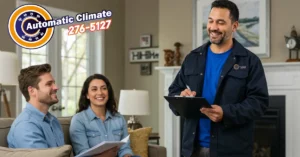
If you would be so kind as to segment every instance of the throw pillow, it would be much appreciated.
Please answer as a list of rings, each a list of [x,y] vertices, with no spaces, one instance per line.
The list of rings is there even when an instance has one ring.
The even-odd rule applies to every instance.
[[[134,154],[134,155],[138,155],[142,157],[148,157],[148,144],[149,136],[152,130],[152,128],[150,127],[144,127],[146,128],[142,128],[134,130],[128,130],[128,132],[130,135],[130,142],[131,148]]]
[[[19,156],[26,157],[70,157],[72,153],[72,149],[71,145],[65,145],[63,146],[54,148],[38,149],[24,149],[14,148],[0,147],[0,151],[1,157],[21,157]]]

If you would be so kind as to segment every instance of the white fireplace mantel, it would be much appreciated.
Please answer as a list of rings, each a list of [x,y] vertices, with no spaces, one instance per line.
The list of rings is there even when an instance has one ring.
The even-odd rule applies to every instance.
[[[269,90],[269,95],[286,95],[286,157],[294,157],[300,155],[300,134],[299,136],[300,128],[300,121],[299,123],[300,115],[300,63],[263,63]],[[164,116],[163,118],[165,126],[164,131],[164,144],[167,149],[167,157],[180,157],[180,121],[179,117],[175,116],[169,108],[167,101],[164,101]],[[160,71],[164,76],[164,82],[162,83],[164,86],[164,95],[168,95],[168,88],[171,84],[180,69],[180,66],[174,66],[170,67],[155,67],[155,69]],[[161,95],[158,97],[162,97]]]

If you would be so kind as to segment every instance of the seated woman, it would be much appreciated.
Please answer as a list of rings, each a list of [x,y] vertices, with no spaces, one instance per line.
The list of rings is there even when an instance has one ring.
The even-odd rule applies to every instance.
[[[79,101],[79,108],[76,115],[74,115],[71,121],[70,130],[70,137],[74,151],[75,155],[87,150],[92,147],[104,141],[119,141],[128,136],[127,125],[125,120],[123,116],[117,112],[113,89],[108,79],[104,76],[100,74],[94,74],[87,78],[84,82]],[[111,150],[99,155],[99,157],[106,156],[110,156],[112,155],[105,155],[115,151],[116,153],[112,156],[124,157],[129,157],[133,155],[129,142],[121,146],[119,150],[115,148]]]

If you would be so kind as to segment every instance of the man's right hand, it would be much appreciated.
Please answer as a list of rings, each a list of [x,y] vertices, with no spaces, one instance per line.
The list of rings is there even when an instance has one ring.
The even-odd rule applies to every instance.
[[[119,147],[114,147],[110,149],[105,151],[102,153],[98,155],[94,156],[95,157],[116,157],[119,149]]]
[[[188,90],[190,89],[187,89],[183,90],[180,94],[180,96],[187,97],[192,97],[196,96],[196,92],[194,91]]]

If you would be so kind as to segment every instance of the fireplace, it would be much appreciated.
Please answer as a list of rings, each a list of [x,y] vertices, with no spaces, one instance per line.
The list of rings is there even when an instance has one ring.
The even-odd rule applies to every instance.
[[[271,96],[270,95],[269,100],[270,98],[269,107],[264,115],[259,119],[255,121],[254,134],[254,144],[253,157],[285,157],[285,96]]]

